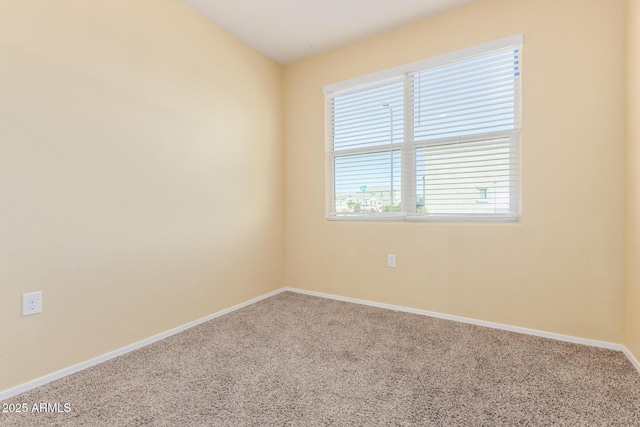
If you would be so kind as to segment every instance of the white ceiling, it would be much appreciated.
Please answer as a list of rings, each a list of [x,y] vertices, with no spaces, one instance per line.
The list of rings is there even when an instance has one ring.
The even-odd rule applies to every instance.
[[[180,0],[238,38],[279,63],[284,65],[364,39],[477,0]]]

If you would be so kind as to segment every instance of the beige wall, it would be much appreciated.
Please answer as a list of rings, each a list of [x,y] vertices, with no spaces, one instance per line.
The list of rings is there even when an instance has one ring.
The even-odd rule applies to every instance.
[[[626,163],[626,186],[627,191],[626,208],[626,282],[625,297],[626,307],[625,330],[625,345],[634,355],[636,359],[640,361],[640,80],[640,0],[627,0],[627,23],[627,143],[625,155]]]
[[[624,82],[624,0],[486,0],[290,66],[283,69],[174,0],[62,0],[54,2],[11,0],[0,3],[0,207],[0,343],[0,391],[91,358],[286,285],[624,344],[640,357],[640,267],[636,261],[640,247],[640,160],[640,127],[631,118],[640,115],[640,67],[640,0],[628,0],[627,223],[626,290],[623,285],[625,87]],[[523,33],[522,220],[515,224],[490,224],[329,222],[325,220],[324,103],[321,86],[518,33]],[[44,313],[26,318],[20,317],[20,294],[37,290],[44,291]],[[398,254],[398,268],[386,268],[386,253]]]
[[[624,115],[624,0],[481,0],[468,6],[299,63],[285,69],[286,285],[300,288],[418,308],[586,338],[623,343],[623,329]],[[524,35],[523,51],[521,160],[522,170],[522,218],[517,224],[483,224],[372,222],[329,222],[325,220],[325,183],[323,85],[328,84],[519,33]],[[397,269],[386,268],[386,254],[397,254]]]
[[[284,275],[282,104],[282,68],[229,35],[176,0],[59,0],[55,1],[9,0],[0,3],[0,323],[0,391],[102,354],[281,287]],[[20,294],[39,290],[44,292],[44,313],[21,318]]]

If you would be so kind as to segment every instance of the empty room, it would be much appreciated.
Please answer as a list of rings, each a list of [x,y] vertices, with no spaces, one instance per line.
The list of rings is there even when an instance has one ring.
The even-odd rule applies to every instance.
[[[270,0],[56,0],[2,0],[0,6],[0,426],[251,426],[364,425],[513,426],[517,425],[640,426],[640,0]]]

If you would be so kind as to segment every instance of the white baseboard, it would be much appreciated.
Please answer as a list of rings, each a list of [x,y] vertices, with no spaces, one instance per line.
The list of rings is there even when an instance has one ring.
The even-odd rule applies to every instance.
[[[0,401],[7,399],[37,387],[80,371],[153,343],[208,321],[252,304],[280,293],[286,289],[282,288],[274,291],[204,317],[150,337],[91,359],[63,369],[6,390],[0,392]]]
[[[358,299],[288,287],[285,287],[236,305],[199,319],[110,352],[44,376],[9,389],[0,392],[0,401],[7,399],[37,387],[72,374],[153,343],[213,319],[286,291],[336,300],[432,317],[531,335],[563,341],[608,349],[622,351],[640,373],[640,363],[627,348],[620,344],[576,337],[537,330],[490,322],[418,309]]]
[[[640,374],[640,363],[626,346],[623,346],[623,350],[622,350],[625,355],[633,365]]]
[[[381,308],[438,318],[503,330],[568,342],[609,349],[619,351],[623,351],[623,345],[609,342],[589,339],[532,329],[491,322],[436,312],[394,305],[359,299],[340,296],[336,295],[304,290],[290,287],[286,287],[284,290],[302,294],[320,297]]]

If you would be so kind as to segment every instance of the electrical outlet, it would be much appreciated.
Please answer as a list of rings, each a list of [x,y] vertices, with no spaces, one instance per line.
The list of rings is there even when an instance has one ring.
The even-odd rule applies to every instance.
[[[394,254],[388,254],[388,267],[396,268],[396,255]]]
[[[22,295],[22,316],[27,316],[37,314],[42,312],[42,291],[27,293]]]

